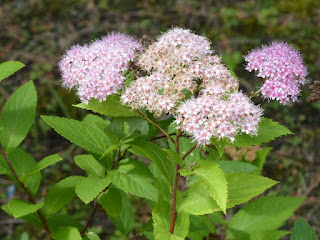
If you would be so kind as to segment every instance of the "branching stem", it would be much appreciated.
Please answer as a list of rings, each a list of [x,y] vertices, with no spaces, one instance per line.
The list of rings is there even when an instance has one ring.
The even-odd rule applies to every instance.
[[[146,116],[139,108],[138,111],[142,117],[146,119],[147,121],[153,125],[163,133],[171,142],[175,144],[175,142],[168,133],[164,130],[157,124]]]
[[[18,176],[16,173],[16,172],[8,158],[7,154],[2,151],[2,149],[0,149],[1,153],[9,167],[12,173],[12,174],[24,191],[26,192],[29,202],[33,203],[31,204],[36,204],[36,202],[32,195],[26,187],[23,182],[20,181]],[[50,239],[52,240],[51,235],[50,237],[51,232],[46,219],[45,218],[42,214],[40,210],[38,210],[37,213]]]

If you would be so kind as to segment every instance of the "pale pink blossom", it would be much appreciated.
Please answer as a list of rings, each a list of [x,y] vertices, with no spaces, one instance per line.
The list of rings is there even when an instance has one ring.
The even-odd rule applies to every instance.
[[[136,51],[142,49],[141,44],[132,38],[124,34],[117,33],[113,33],[108,36],[89,44],[83,46],[77,45],[70,48],[65,54],[59,64],[59,66],[62,76],[63,85],[68,88],[75,88],[81,101],[86,103],[93,98],[103,101],[110,95],[116,93],[118,89],[122,88],[124,80],[123,72],[127,70],[129,62],[134,60]]]
[[[307,70],[303,63],[303,61],[300,53],[291,46],[285,43],[278,43],[274,42],[269,46],[264,46],[261,48],[252,50],[244,59],[247,63],[246,70],[250,71],[255,70],[258,76],[267,79],[261,88],[261,93],[265,98],[279,101],[283,104],[287,104],[291,102],[295,102],[300,92],[300,86],[306,83]]]

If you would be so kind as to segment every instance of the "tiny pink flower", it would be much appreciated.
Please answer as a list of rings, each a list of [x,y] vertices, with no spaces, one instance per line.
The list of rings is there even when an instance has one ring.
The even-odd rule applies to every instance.
[[[285,43],[278,43],[274,42],[269,46],[265,46],[261,48],[250,51],[246,57],[245,55],[245,60],[247,63],[246,70],[251,71],[253,70],[257,72],[257,76],[267,79],[261,88],[261,92],[264,98],[281,101],[279,103],[286,104],[297,101],[297,98],[300,93],[300,86],[306,83],[307,70],[303,63],[300,53],[291,46]]]
[[[59,64],[59,66],[62,76],[63,85],[68,88],[75,88],[81,101],[86,103],[93,98],[103,101],[110,95],[116,93],[123,85],[124,78],[123,71],[127,70],[129,62],[134,60],[135,54],[137,50],[142,50],[141,44],[132,38],[124,34],[117,33],[113,33],[108,36],[87,45],[81,46],[77,45],[70,48],[65,54]]]

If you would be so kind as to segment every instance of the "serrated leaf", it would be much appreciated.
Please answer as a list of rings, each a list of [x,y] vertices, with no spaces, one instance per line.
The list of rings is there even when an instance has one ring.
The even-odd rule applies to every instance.
[[[83,179],[83,177],[77,176],[72,176],[64,179],[54,185],[48,192],[47,196],[45,200],[43,209],[47,216],[55,213],[65,206],[66,205],[74,198],[76,194],[75,191],[76,185],[80,183]]]
[[[260,122],[259,123],[259,128],[257,136],[252,136],[245,134],[240,135],[236,136],[234,143],[231,145],[236,146],[242,146],[261,145],[262,143],[266,143],[279,137],[284,135],[293,134],[290,130],[276,122],[271,120],[271,119],[266,118],[262,118]]]
[[[153,177],[148,168],[144,165],[136,160],[125,159],[120,162],[116,170],[111,170],[108,172],[108,176],[111,180],[114,185],[119,188],[126,192],[128,192],[138,196],[146,198],[153,201],[158,201],[158,194],[159,196],[158,190],[152,183]]]
[[[16,61],[7,61],[0,64],[0,81],[1,81],[6,78],[13,74],[17,71],[24,67],[25,65],[23,63]]]
[[[145,141],[139,140],[135,140],[137,141],[132,142],[131,141],[129,145],[133,147],[128,149],[128,150],[133,153],[143,157],[147,157],[154,162],[160,171],[163,175],[168,181],[171,187],[172,185],[174,180],[175,172],[176,167],[174,162],[168,159],[167,158],[167,153],[160,147],[154,144]]]
[[[111,181],[110,182],[110,178],[105,177],[103,178],[96,176],[90,176],[86,178],[85,178],[78,184],[77,185],[75,190],[77,195],[83,202],[87,204],[93,200],[94,198],[98,196],[100,192],[110,185]]]
[[[91,124],[93,123],[94,124],[102,130],[103,130],[110,125],[111,122],[109,120],[105,119],[104,119],[101,117],[97,115],[91,114],[87,114],[83,120],[83,122],[91,123]]]
[[[278,183],[278,182],[265,177],[259,176],[259,175],[236,172],[237,173],[230,173],[226,174],[226,178],[228,183],[228,197],[229,199],[228,204],[228,208],[244,203],[248,201],[255,196],[259,195],[267,189]]]
[[[75,144],[87,150],[87,151],[96,153],[102,155],[110,146],[110,141],[106,134],[99,128],[91,125],[87,122],[81,122],[76,120],[51,116],[41,116],[47,124],[48,124],[59,134]]]
[[[250,173],[255,173],[259,170],[256,166],[249,163],[242,162],[238,161],[216,161],[216,162],[225,173],[239,172]]]
[[[253,197],[258,195],[278,182],[258,175],[253,174],[239,173],[226,173],[226,179],[228,183],[228,197],[227,208],[231,208],[237,205],[244,203],[248,201]],[[202,182],[198,181],[192,185],[189,190],[188,197],[181,205],[179,211],[184,211],[190,214],[197,215],[202,215],[220,211],[219,207],[209,194]]]
[[[108,216],[108,217],[110,220],[121,232],[122,233],[127,236],[132,232],[134,224],[134,215],[132,207],[130,202],[126,194],[121,191],[120,192],[122,196],[122,207],[120,211],[119,217]]]
[[[51,234],[51,237],[55,240],[82,240],[81,235],[78,229],[73,227],[61,227],[58,231]]]
[[[266,196],[251,202],[243,208],[236,213],[233,217],[230,222],[229,227],[232,230],[240,231],[248,233],[255,231],[270,230],[274,230],[278,228],[283,224],[285,220],[289,218],[302,202],[303,202],[304,198],[292,197],[281,197],[283,196],[272,197]]]
[[[34,225],[39,226],[43,226],[41,220],[36,212],[34,212],[27,215],[18,218],[20,219],[28,222]],[[13,216],[13,214],[10,209],[9,207],[9,203],[6,204],[2,205],[1,204],[1,209],[10,215]]]
[[[22,86],[14,92],[3,108],[0,118],[0,126],[3,128],[0,132],[0,141],[4,151],[8,153],[19,146],[19,145],[24,139],[27,135],[33,122],[34,122],[36,109],[37,98],[37,94],[32,80]]]
[[[317,240],[318,238],[315,232],[311,227],[304,219],[300,217],[295,223],[293,230],[292,236],[291,236],[290,240]]]
[[[106,116],[115,117],[123,117],[140,116],[140,115],[136,110],[132,110],[130,107],[122,105],[120,102],[120,96],[114,95],[109,95],[106,101],[100,102],[96,99],[90,100],[88,104],[82,103],[73,106],[80,108],[88,110],[91,110],[95,112]]]
[[[8,206],[10,210],[10,211],[15,218],[20,218],[27,215],[31,213],[33,213],[40,209],[43,205],[43,203],[33,204],[29,202],[25,201],[21,199],[11,199]]]
[[[194,170],[194,174],[197,175],[207,189],[210,195],[217,203],[224,213],[226,213],[227,193],[228,192],[227,187],[227,182],[224,173],[220,168],[219,165],[213,162],[204,160],[200,160],[199,162],[198,160],[199,167]]]
[[[184,166],[184,163],[180,155],[176,152],[170,149],[162,149],[166,152],[167,152],[169,159],[173,160],[176,163],[182,166],[183,164]]]
[[[33,196],[34,195],[36,194],[39,188],[41,179],[41,175],[40,172],[36,172],[29,175],[28,178],[23,179],[23,177],[33,171],[37,166],[37,164],[33,157],[29,154],[21,149],[17,148],[8,154],[8,158],[14,169],[17,175],[21,181],[26,187],[30,192]]]
[[[188,234],[189,230],[190,224],[189,214],[188,214],[184,212],[180,212],[177,217],[174,230],[174,235],[175,235],[184,239],[185,239]]]
[[[202,215],[212,213],[221,210],[214,199],[210,196],[207,190],[202,182],[199,181],[193,184],[192,184],[188,191],[188,198],[180,204],[179,212],[184,212],[195,215]]]
[[[263,231],[256,231],[249,234],[249,236],[250,240],[268,240],[272,239],[273,240],[279,240],[283,237],[289,234],[290,233],[289,231],[273,230],[267,230]],[[243,238],[243,240],[247,240],[249,238]],[[240,240],[242,240],[241,237]]]
[[[120,215],[122,207],[122,195],[120,191],[115,188],[108,188],[108,190],[104,193],[101,194],[98,199],[98,202],[104,209],[109,216],[118,217]]]
[[[35,173],[40,171],[47,167],[56,163],[62,160],[62,158],[57,154],[53,154],[51,155],[46,157],[37,163],[34,170],[28,173],[20,178],[18,178],[22,181],[24,181],[29,177]]]
[[[77,166],[85,171],[88,176],[93,176],[104,177],[105,175],[105,169],[92,155],[86,154],[88,155],[79,155],[74,158]]]

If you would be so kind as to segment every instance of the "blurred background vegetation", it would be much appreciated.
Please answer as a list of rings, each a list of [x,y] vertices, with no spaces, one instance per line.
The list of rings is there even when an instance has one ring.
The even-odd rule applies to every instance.
[[[245,72],[243,56],[252,48],[275,41],[286,41],[301,51],[304,60],[309,70],[308,77],[311,83],[316,80],[320,80],[320,1],[310,0],[256,0],[243,0],[239,1],[223,0],[147,0],[141,1],[123,0],[0,0],[0,63],[9,60],[17,60],[25,63],[26,67],[0,85],[0,107],[9,98],[11,93],[20,85],[32,79],[35,83],[38,93],[38,109],[36,122],[22,147],[32,153],[37,160],[53,153],[59,153],[64,159],[63,163],[49,168],[44,175],[41,193],[45,195],[50,186],[64,177],[73,174],[83,174],[73,163],[73,157],[82,151],[55,133],[40,119],[40,115],[55,115],[81,119],[87,113],[71,106],[79,101],[73,92],[69,92],[62,88],[57,65],[66,48],[78,43],[82,44],[103,36],[112,31],[124,32],[137,37],[147,46],[160,33],[173,26],[177,26],[194,30],[196,33],[206,35],[212,42],[212,46],[225,62],[239,77],[242,90],[249,94],[257,90],[261,83],[261,79],[256,78],[253,73]],[[307,103],[306,98],[311,94],[307,84],[303,89],[300,101],[286,108],[275,102],[263,101],[259,98],[254,100],[265,108],[265,115],[287,126],[295,135],[280,138],[269,145],[273,147],[264,169],[264,175],[281,182],[269,194],[280,194],[306,196],[306,201],[284,228],[290,230],[298,216],[303,216],[320,236],[320,131],[318,127],[320,120],[320,103]],[[37,230],[27,224],[11,219],[4,212],[0,212],[0,238],[25,240],[32,239],[40,239]],[[106,239],[119,239],[112,226],[101,211],[96,218],[97,232],[102,232]],[[90,206],[84,206],[79,200],[74,202],[65,212],[76,214],[76,218],[81,219],[86,215]],[[0,204],[7,202],[11,183],[6,178],[0,178]],[[143,204],[133,198],[136,203],[136,217],[142,219],[151,217]]]

